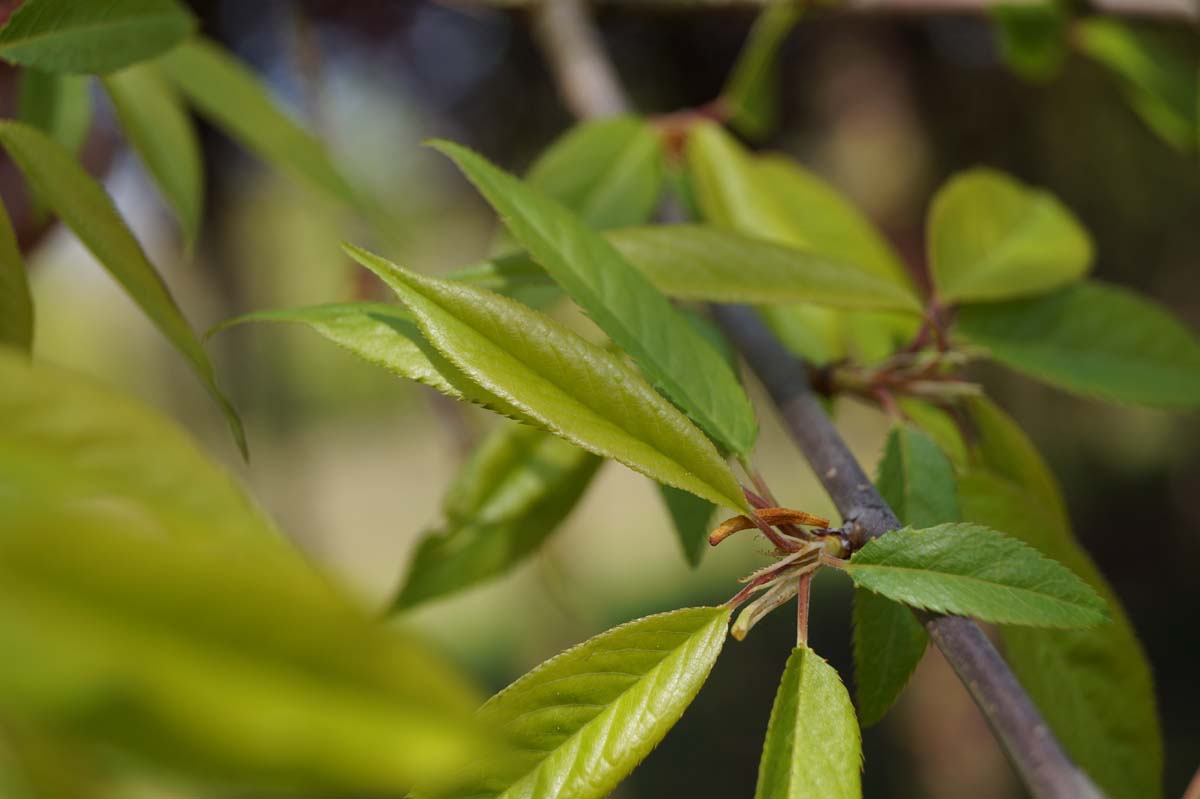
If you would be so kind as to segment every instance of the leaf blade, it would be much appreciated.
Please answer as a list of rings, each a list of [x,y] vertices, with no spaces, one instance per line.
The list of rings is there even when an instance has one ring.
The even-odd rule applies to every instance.
[[[416,318],[426,340],[470,379],[547,429],[598,455],[612,458],[655,479],[689,491],[722,505],[743,510],[748,508],[735,477],[710,441],[680,412],[652,389],[634,370],[611,353],[586,341],[546,316],[510,300],[467,285],[415,274],[357,248],[347,247],[349,254],[388,283]]]
[[[13,14],[0,33],[0,59],[53,72],[82,73],[105,73],[164,52],[182,41],[196,26],[195,20],[188,8],[175,0],[117,0],[103,4],[75,2],[71,0],[26,0]]]
[[[799,799],[818,796],[830,799],[861,799],[861,745],[859,728],[850,699],[835,670],[809,648],[799,646],[789,656],[772,711],[758,776],[755,799]]]
[[[24,264],[12,224],[6,209],[0,204],[0,344],[5,344],[29,353],[32,348],[34,329],[34,308]]]
[[[217,384],[213,365],[164,282],[121,217],[104,189],[82,169],[61,145],[35,129],[21,123],[0,121],[0,141],[38,193],[142,309],[160,331],[184,357],[221,409],[243,456],[247,450],[241,423],[232,405]]]
[[[1094,626],[1106,620],[1104,601],[1068,569],[1017,540],[974,524],[945,524],[931,528],[894,531],[872,541],[855,553],[845,568],[857,585],[912,606],[938,612],[972,616],[997,623],[1069,628]]]
[[[775,122],[778,112],[778,101],[776,95],[779,89],[777,71],[779,52],[786,38],[802,16],[802,6],[789,4],[769,6],[756,18],[746,43],[720,95],[719,104],[728,110],[730,125],[749,137],[757,138],[766,134]]]
[[[469,150],[445,141],[432,145],[455,162],[503,218],[510,231],[612,340],[635,360],[653,384],[662,391],[715,439],[737,454],[747,453],[753,445],[757,430],[753,409],[731,368],[720,355],[652,285],[597,233],[586,226],[565,208],[530,188]]]

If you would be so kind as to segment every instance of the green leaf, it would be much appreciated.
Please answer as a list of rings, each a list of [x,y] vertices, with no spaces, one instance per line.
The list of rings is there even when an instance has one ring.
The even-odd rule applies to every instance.
[[[446,796],[502,799],[553,796],[557,799],[602,799],[661,741],[699,691],[725,642],[729,608],[687,608],[644,618],[612,629],[547,661],[489,700],[480,711],[481,720],[500,729],[517,751],[514,756],[482,764],[467,782]]]
[[[1015,73],[1028,80],[1040,82],[1048,81],[1059,73],[1066,56],[1066,29],[1067,15],[1058,0],[1045,0],[1041,2],[1003,2],[990,6],[989,12],[996,25],[1001,54],[1005,62]]]
[[[759,14],[718,102],[727,110],[730,125],[747,136],[754,138],[762,137],[774,126],[778,113],[777,104],[778,84],[777,65],[779,49],[790,32],[800,19],[803,9],[801,4],[778,4],[767,8]]]
[[[28,352],[32,349],[34,326],[34,309],[24,265],[14,230],[5,207],[0,202],[0,345],[7,345]]]
[[[21,70],[18,106],[18,119],[48,134],[73,154],[77,154],[86,140],[92,117],[92,104],[90,90],[90,78],[82,76],[62,75],[29,68]]]
[[[163,334],[184,356],[223,411],[240,449],[245,455],[246,445],[240,421],[233,407],[218,387],[211,361],[182,314],[162,279],[100,185],[81,168],[69,152],[48,136],[22,123],[0,121],[0,141],[37,192],[136,302]]]
[[[1069,391],[1109,400],[1169,408],[1190,409],[1200,405],[1200,345],[1192,331],[1154,303],[1127,290],[1091,280],[1043,297],[962,308],[955,330],[967,341],[987,348],[993,358],[1012,368]]]
[[[854,647],[856,667],[856,693],[860,719],[865,726],[880,720],[902,691],[925,651],[929,636],[908,608],[867,590],[856,589],[854,603]],[[889,435],[876,481],[879,492],[904,524],[920,527],[955,522],[960,518],[953,465],[929,438],[912,426],[900,425],[894,427]]]
[[[130,750],[190,775],[224,782],[353,794],[402,792],[418,781],[441,778],[475,754],[479,739],[469,721],[474,694],[445,662],[379,624],[291,556],[219,544],[220,537],[155,536],[129,530],[125,521],[86,515],[63,517],[41,505],[31,516],[6,516],[0,554],[0,715],[47,732]]]
[[[191,529],[207,540],[215,533],[237,542],[280,541],[273,526],[250,501],[231,476],[208,461],[191,438],[169,420],[135,402],[67,372],[31,363],[11,352],[0,352],[0,416],[5,422],[0,428],[0,518],[6,518],[17,502],[26,502],[35,493],[52,507],[79,512],[84,517],[105,517],[157,532],[170,521],[170,530]]]
[[[971,616],[997,623],[1067,628],[1095,626],[1107,620],[1103,599],[1065,567],[1019,541],[975,524],[945,524],[930,528],[893,531],[873,541],[854,554],[846,570],[857,585],[905,604],[937,612]]]
[[[1163,747],[1151,669],[1148,659],[1117,596],[1073,536],[1058,483],[1026,435],[1002,410],[980,397],[970,404],[970,422],[977,435],[973,455],[978,466],[965,472],[959,479],[959,493],[965,519],[1002,529],[1062,563],[1098,591],[1111,609],[1112,623],[1086,630],[1056,631],[1002,627],[1007,660],[1071,756],[1114,799],[1162,796]]]
[[[25,0],[0,31],[0,59],[52,72],[83,73],[105,73],[155,56],[172,48],[190,34],[195,27],[195,19],[185,5],[175,0],[110,0],[102,3],[73,0]]]
[[[862,799],[861,779],[862,759],[860,733],[850,699],[836,671],[807,646],[792,650],[773,706],[759,770],[755,799],[806,799],[811,796],[826,799]]]
[[[367,205],[334,167],[321,141],[280,110],[254,74],[216,44],[202,39],[193,39],[174,49],[158,61],[168,79],[196,110],[214,125],[255,153],[269,164],[306,182],[336,200],[363,211]]]
[[[617,460],[656,480],[689,491],[721,505],[748,511],[748,506],[729,467],[712,444],[685,416],[658,394],[619,356],[588,342],[550,318],[510,300],[462,283],[418,275],[356,248],[348,247],[346,252],[387,282],[411,311],[425,339],[468,378],[543,427],[594,453]]]
[[[895,283],[912,294],[911,281],[893,250],[859,211],[822,179],[788,159],[778,156],[754,157],[716,125],[706,123],[695,127],[687,142],[687,161],[701,212],[708,223],[724,229],[798,248]]]
[[[1112,18],[1096,16],[1079,22],[1074,29],[1074,41],[1081,51],[1109,69],[1120,79],[1129,103],[1146,124],[1164,141],[1185,152],[1195,152],[1200,143],[1200,69],[1194,46],[1189,49],[1185,39],[1175,40],[1157,31],[1132,27]]]
[[[990,169],[978,168],[957,174],[941,188],[934,199],[928,223],[930,269],[939,298],[943,303],[998,300],[1050,291],[1082,278],[1091,266],[1092,246],[1088,235],[1069,210],[1048,192],[1032,189],[1006,175]]]
[[[546,432],[508,422],[483,440],[459,473],[444,503],[445,526],[428,534],[418,546],[405,581],[392,607],[402,609],[470,587],[507,571],[536,550],[578,503],[601,462],[599,458]]]
[[[631,226],[645,223],[656,209],[664,184],[663,148],[660,136],[643,120],[630,115],[578,124],[551,145],[529,171],[526,182],[572,210],[592,228],[601,229]]]
[[[752,448],[757,431],[753,409],[735,374],[716,349],[702,337],[653,285],[596,232],[584,225],[568,210],[459,145],[443,142],[434,145],[458,165],[502,216],[511,232],[610,338],[638,364],[651,381],[716,440],[735,453],[744,454]]]
[[[684,491],[665,485],[659,485],[661,496],[670,516],[678,540],[684,555],[690,565],[694,567],[699,565],[707,545],[711,519],[715,509],[711,502]]]
[[[203,167],[200,147],[192,122],[181,101],[156,64],[141,64],[108,76],[103,82],[125,135],[148,169],[166,200],[179,218],[186,243],[194,242],[199,229],[203,205]]]

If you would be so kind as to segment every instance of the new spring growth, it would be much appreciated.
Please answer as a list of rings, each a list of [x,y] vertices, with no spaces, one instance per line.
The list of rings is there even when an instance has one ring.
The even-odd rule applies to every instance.
[[[778,560],[742,579],[746,586],[726,603],[736,608],[757,593],[763,592],[741,611],[733,625],[731,635],[740,641],[759,620],[797,594],[800,576],[815,571],[823,564],[825,557],[841,555],[845,550],[839,532],[828,529],[830,520],[802,511],[777,507],[764,507],[756,510],[757,520],[744,515],[730,518],[718,526],[709,536],[710,545],[715,546],[736,532],[766,526],[779,528],[782,536],[771,538]],[[817,529],[804,530],[801,525]]]

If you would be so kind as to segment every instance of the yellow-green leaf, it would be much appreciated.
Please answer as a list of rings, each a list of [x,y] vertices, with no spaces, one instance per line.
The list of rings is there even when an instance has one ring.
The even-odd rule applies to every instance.
[[[107,0],[103,2],[81,2],[77,0],[24,0],[0,31],[0,59],[53,72],[82,73],[105,73],[164,52],[182,41],[195,27],[195,20],[187,6],[177,0]]]
[[[1090,280],[1041,297],[963,307],[954,330],[971,343],[985,347],[992,357],[1007,366],[1069,391],[1110,400],[1186,410],[1200,405],[1200,342],[1191,330],[1155,303],[1128,290]]]
[[[774,124],[777,116],[779,83],[777,69],[779,51],[785,39],[802,15],[803,7],[801,3],[780,3],[770,5],[759,14],[718,101],[727,111],[730,125],[751,138],[764,136]]]
[[[773,707],[759,770],[755,799],[862,799],[861,779],[862,761],[860,731],[850,699],[836,671],[808,647],[798,647],[789,656]]]
[[[148,63],[127,68],[104,78],[103,83],[125,134],[154,179],[164,197],[179,219],[186,243],[194,242],[199,229],[203,205],[203,170],[200,146],[191,120],[179,97],[163,76],[159,65]]]
[[[509,571],[537,549],[578,503],[601,461],[598,457],[548,433],[515,423],[505,423],[480,443],[458,475],[443,504],[444,525],[427,533],[419,544],[393,608],[402,609],[470,587]]]
[[[34,311],[24,264],[13,228],[7,212],[0,203],[0,344],[17,348],[28,352],[32,347]]]
[[[605,333],[639,365],[649,380],[718,442],[735,453],[744,454],[751,449],[758,431],[753,409],[732,368],[710,342],[700,335],[657,289],[598,233],[588,227],[566,208],[459,145],[443,142],[434,146],[452,158],[501,215],[510,231]]]
[[[21,123],[0,121],[0,142],[42,198],[119,283],[189,363],[223,411],[240,449],[245,453],[246,447],[241,424],[233,407],[217,385],[212,363],[159,275],[100,184],[89,176],[62,145],[35,129]]]
[[[956,175],[939,190],[931,209],[928,226],[930,268],[939,298],[943,303],[988,301],[1044,293],[1084,277],[1092,262],[1092,246],[1087,233],[1066,207],[1049,193],[1029,187],[1008,176],[990,169],[976,168]]]
[[[465,284],[419,275],[354,247],[346,251],[390,285],[415,318],[424,338],[472,381],[545,428],[594,453],[614,459],[661,482],[675,486],[730,508],[749,509],[733,473],[709,440],[685,416],[647,384],[641,376],[620,357],[585,340],[548,317],[511,300]]]
[[[31,68],[21,70],[18,106],[18,119],[47,133],[73,154],[77,154],[85,141],[90,127],[92,115],[91,82],[89,77],[57,74]]]

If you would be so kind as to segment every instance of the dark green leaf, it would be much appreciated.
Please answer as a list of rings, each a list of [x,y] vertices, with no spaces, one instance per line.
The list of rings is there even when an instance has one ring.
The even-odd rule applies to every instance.
[[[1200,144],[1200,62],[1194,42],[1189,49],[1185,38],[1177,42],[1160,32],[1132,27],[1112,18],[1096,16],[1079,22],[1074,31],[1076,44],[1083,52],[1115,73],[1121,81],[1130,105],[1154,132],[1171,145],[1186,152],[1195,152]]]
[[[1086,630],[1057,631],[1002,627],[1007,659],[1069,753],[1113,799],[1162,796],[1163,748],[1150,663],[1118,598],[1073,535],[1057,482],[1028,438],[1004,412],[984,399],[975,399],[969,408],[972,427],[978,434],[973,458],[981,465],[963,475],[958,486],[965,519],[1000,528],[1067,566],[1103,596],[1112,612],[1112,623]]]
[[[508,422],[485,438],[459,473],[444,503],[445,526],[429,533],[418,546],[405,581],[393,605],[399,610],[470,587],[507,571],[536,550],[577,504],[600,463],[600,458],[546,432]]]
[[[34,322],[34,310],[24,265],[14,230],[5,208],[0,203],[0,345],[6,345],[29,352],[32,346]]]
[[[987,301],[1048,292],[1077,280],[1086,274],[1093,256],[1089,236],[1072,214],[1052,195],[1026,186],[1008,176],[990,169],[978,168],[957,174],[940,189],[930,210],[928,231],[930,267],[939,298],[944,303]]]
[[[0,31],[0,59],[53,72],[82,73],[105,73],[154,56],[173,47],[185,38],[195,27],[195,20],[186,6],[176,0],[109,0],[105,2],[80,2],[76,0],[25,0]]]
[[[807,646],[792,650],[773,707],[759,770],[755,799],[862,799],[861,778],[862,761],[860,732],[850,699],[836,671]]]
[[[978,525],[958,523],[917,530],[908,528],[888,533],[857,551],[845,568],[856,584],[904,604],[937,612],[971,616],[997,623],[1069,628],[1094,626],[1107,620],[1104,601],[1068,569],[1015,539]]]
[[[194,39],[174,49],[158,62],[171,82],[205,118],[270,164],[305,181],[335,199],[363,211],[366,205],[332,164],[322,142],[280,110],[254,74],[216,44],[202,39]]]
[[[1091,397],[1170,408],[1194,408],[1200,405],[1200,343],[1190,330],[1156,304],[1124,289],[1090,280],[1046,296],[1003,303],[974,305],[963,308],[955,330],[970,342],[988,348],[992,357],[1005,365],[1059,387]]]
[[[87,77],[55,74],[36,69],[28,68],[21,71],[18,107],[18,119],[48,134],[73,154],[77,154],[84,143],[91,123],[92,105],[90,90],[91,79]]]
[[[684,555],[688,562],[694,567],[698,565],[708,543],[709,526],[715,507],[711,502],[687,492],[665,485],[659,485],[660,492],[669,514]]]
[[[752,448],[757,431],[754,412],[736,376],[714,347],[695,331],[663,295],[596,232],[587,227],[567,209],[460,146],[443,142],[434,146],[452,158],[502,216],[511,232],[613,341],[639,365],[648,378],[716,440],[735,453],[744,454]]]
[[[877,482],[878,489],[898,517],[904,524],[916,527],[928,527],[958,521],[960,517],[955,488],[955,476],[953,466],[936,444],[920,431],[908,425],[898,425],[889,433],[884,456],[879,467]]]
[[[683,609],[641,619],[607,631],[547,661],[492,698],[481,710],[481,719],[505,732],[517,754],[483,763],[454,792],[437,795],[499,799],[552,796],[556,799],[599,799],[608,795],[668,732],[699,691],[724,643],[730,610],[724,607]]]
[[[777,106],[778,81],[777,64],[779,49],[789,33],[802,15],[802,3],[785,3],[768,6],[756,20],[745,45],[722,93],[719,101],[728,113],[729,124],[747,136],[756,138],[764,136],[773,126],[778,113]]]
[[[179,218],[186,242],[193,243],[199,229],[203,205],[203,166],[199,143],[191,120],[177,94],[162,76],[161,69],[155,64],[142,64],[121,71],[105,78],[103,82],[127,138],[149,170],[164,197]]]
[[[572,210],[591,227],[601,229],[632,226],[645,223],[656,209],[663,187],[663,149],[660,136],[643,120],[628,115],[614,118],[582,123],[571,129],[547,149],[530,170],[526,182]]]
[[[61,145],[35,129],[21,123],[0,121],[0,141],[38,193],[127,292],[168,339],[185,357],[223,411],[240,449],[245,454],[246,446],[240,422],[232,406],[217,385],[213,368],[208,356],[185,319],[162,279],[123,220],[100,184],[87,174]]]
[[[1067,15],[1057,0],[1044,0],[1040,2],[1002,2],[991,6],[989,10],[997,28],[1001,54],[1010,68],[1023,78],[1033,81],[1047,81],[1058,73],[1066,56],[1066,29]]]
[[[543,314],[505,298],[465,284],[415,274],[361,250],[348,247],[349,254],[388,283],[412,313],[425,339],[470,380],[510,405],[524,417],[594,453],[617,460],[657,480],[694,493],[722,505],[747,511],[748,507],[733,473],[709,440],[672,405],[653,390],[622,358],[585,340]]]

